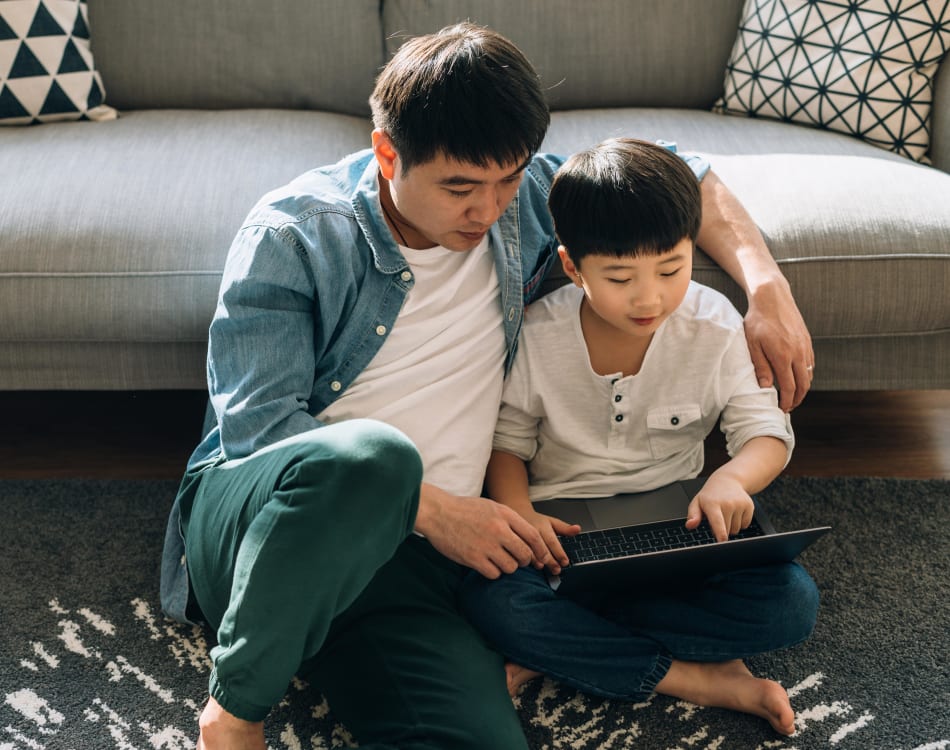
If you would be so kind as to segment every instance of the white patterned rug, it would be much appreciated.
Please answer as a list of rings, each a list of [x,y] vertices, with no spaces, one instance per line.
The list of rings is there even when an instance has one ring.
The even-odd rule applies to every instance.
[[[797,717],[795,736],[779,737],[762,720],[655,696],[640,705],[590,699],[546,680],[530,683],[516,701],[533,750],[619,750],[626,747],[665,750],[943,750],[950,747],[950,605],[950,543],[950,482],[860,479],[822,480],[782,479],[762,495],[777,525],[830,523],[834,533],[808,551],[804,561],[822,590],[822,607],[814,638],[800,647],[751,661],[753,671],[778,680],[788,688]],[[158,610],[158,559],[166,512],[177,485],[170,482],[52,481],[0,481],[0,507],[5,508],[0,540],[0,750],[150,750],[194,748],[196,720],[206,693],[210,632],[167,621]],[[272,750],[314,750],[355,745],[319,694],[297,680],[267,721],[267,742]]]

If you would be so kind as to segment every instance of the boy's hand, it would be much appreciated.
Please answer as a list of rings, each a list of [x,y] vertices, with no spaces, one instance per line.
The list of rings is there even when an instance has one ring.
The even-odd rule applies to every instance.
[[[546,568],[553,575],[558,575],[563,567],[569,564],[569,560],[557,536],[574,536],[582,530],[578,524],[570,524],[558,518],[538,513],[532,510],[524,515],[525,519],[540,533],[550,555],[546,562],[534,556],[533,563],[537,569]]]
[[[754,512],[754,504],[750,496],[738,481],[717,476],[713,474],[688,506],[686,528],[691,529],[697,528],[705,515],[716,541],[726,541],[731,536],[737,534],[751,523]]]

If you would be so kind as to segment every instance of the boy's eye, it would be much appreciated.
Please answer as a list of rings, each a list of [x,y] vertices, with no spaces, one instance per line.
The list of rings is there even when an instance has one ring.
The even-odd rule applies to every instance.
[[[672,277],[676,275],[682,269],[678,268],[676,269],[668,272],[664,272],[660,274],[663,277]]]
[[[607,281],[611,283],[618,284],[622,284],[627,283],[628,279],[612,278],[607,278]]]

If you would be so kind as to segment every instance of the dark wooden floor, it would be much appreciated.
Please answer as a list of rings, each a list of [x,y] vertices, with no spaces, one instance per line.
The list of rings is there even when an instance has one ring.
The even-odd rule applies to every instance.
[[[199,439],[206,395],[191,391],[153,392],[0,392],[0,478],[92,477],[97,478],[179,478],[187,457]],[[786,473],[798,476],[881,476],[950,479],[950,390],[891,392],[815,392],[792,414],[798,445]],[[724,458],[721,436],[716,432],[707,442],[707,469],[718,465]]]

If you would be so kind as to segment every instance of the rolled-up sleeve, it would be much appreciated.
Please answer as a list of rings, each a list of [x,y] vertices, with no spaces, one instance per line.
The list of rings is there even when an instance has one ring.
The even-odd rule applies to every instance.
[[[726,438],[726,447],[729,455],[734,456],[751,438],[767,436],[774,437],[785,442],[787,452],[785,466],[790,461],[795,442],[790,416],[779,408],[777,392],[774,387],[763,388],[758,384],[748,351],[746,340],[740,328],[734,337],[723,361],[723,385],[729,389],[721,414],[720,427]]]

